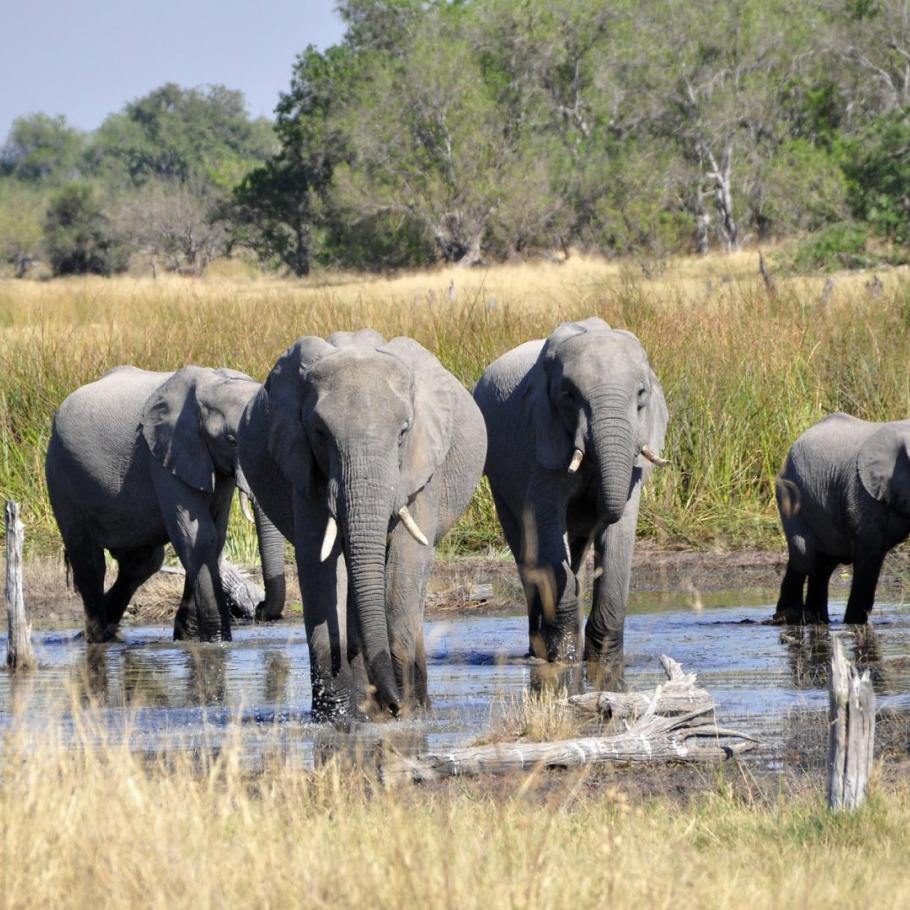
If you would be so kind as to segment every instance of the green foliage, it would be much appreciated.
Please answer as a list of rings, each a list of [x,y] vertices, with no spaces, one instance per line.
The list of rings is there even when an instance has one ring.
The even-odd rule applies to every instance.
[[[75,183],[64,187],[52,199],[45,224],[45,242],[54,275],[86,274],[91,273],[106,275],[125,270],[127,263],[126,253],[114,236],[109,220],[103,212],[102,202],[98,191],[89,184]]]
[[[216,183],[222,181],[225,172],[247,170],[257,162],[265,159],[274,146],[269,123],[249,120],[243,94],[218,85],[210,86],[205,90],[183,88],[169,82],[145,96],[127,104],[122,112],[108,117],[94,136],[89,157],[94,171],[110,180],[124,180],[138,186],[151,178],[184,182],[201,177]]]
[[[801,242],[793,257],[793,266],[796,271],[803,272],[818,270],[826,271],[842,269],[862,268],[869,265],[871,260],[866,251],[867,233],[865,226],[850,222],[843,222],[830,225],[810,235]]]
[[[898,244],[910,244],[910,108],[876,119],[861,136],[845,142],[842,150],[843,168],[849,182],[849,200],[855,217],[867,221],[878,234]]]
[[[46,114],[39,113],[29,116],[17,118],[13,124],[6,142],[0,153],[0,176],[10,176],[22,181],[52,185],[71,180],[77,176],[80,170],[85,144],[85,137],[81,132],[69,126],[63,116],[52,117]]]
[[[43,239],[43,225],[47,206],[45,194],[41,189],[11,178],[0,178],[0,260],[13,266],[16,275],[24,277],[34,261],[40,258]]]

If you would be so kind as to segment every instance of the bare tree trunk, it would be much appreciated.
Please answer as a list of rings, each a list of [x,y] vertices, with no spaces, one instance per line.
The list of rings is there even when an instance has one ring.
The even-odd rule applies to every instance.
[[[7,666],[13,670],[27,669],[35,666],[36,662],[31,640],[31,627],[27,617],[23,590],[22,565],[24,546],[24,527],[20,519],[19,505],[15,501],[7,500],[5,510],[6,544],[6,585],[5,592],[7,601],[8,637]]]
[[[854,810],[864,803],[873,761],[876,701],[868,669],[861,675],[847,660],[840,639],[834,638],[829,679],[829,715],[830,733],[828,793],[828,806],[833,809]]]

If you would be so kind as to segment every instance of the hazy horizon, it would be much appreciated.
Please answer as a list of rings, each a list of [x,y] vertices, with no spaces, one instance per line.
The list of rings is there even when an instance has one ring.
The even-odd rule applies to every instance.
[[[0,94],[0,143],[5,141],[15,118],[39,112],[65,116],[70,124],[84,131],[95,130],[108,115],[165,83],[174,82],[186,87],[219,84],[244,92],[251,116],[272,116],[279,94],[288,88],[293,60],[309,43],[324,48],[341,40],[343,27],[332,0],[268,0],[263,4],[239,0],[196,0],[192,3],[162,0],[154,6],[131,7],[111,0],[89,0],[79,5],[43,0],[9,6],[4,11],[8,47],[0,58],[0,81],[8,90]]]

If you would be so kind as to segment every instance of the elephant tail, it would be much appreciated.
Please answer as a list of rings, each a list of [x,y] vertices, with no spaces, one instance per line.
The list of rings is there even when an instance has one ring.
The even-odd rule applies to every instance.
[[[779,475],[776,477],[776,494],[779,510],[782,518],[788,518],[794,516],[800,512],[800,492],[798,487],[794,482]]]

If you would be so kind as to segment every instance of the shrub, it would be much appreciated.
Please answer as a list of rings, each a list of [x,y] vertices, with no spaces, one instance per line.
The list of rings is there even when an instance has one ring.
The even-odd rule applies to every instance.
[[[796,271],[803,272],[815,270],[829,271],[839,269],[851,269],[867,267],[872,263],[872,257],[866,252],[867,232],[864,226],[849,222],[839,222],[821,229],[807,236],[797,249],[793,259],[793,266]]]
[[[106,275],[125,270],[128,263],[126,251],[115,237],[109,221],[102,211],[98,194],[92,186],[85,184],[70,184],[62,189],[53,199],[48,210],[44,231],[47,249],[54,275],[86,274],[91,273]]]

